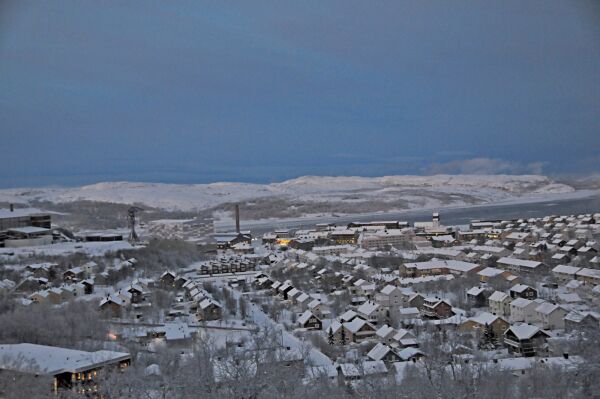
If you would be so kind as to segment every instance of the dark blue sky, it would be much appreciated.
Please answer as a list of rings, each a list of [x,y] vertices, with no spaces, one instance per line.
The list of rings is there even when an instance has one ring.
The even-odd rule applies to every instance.
[[[243,2],[163,1],[1,1],[0,5],[0,151],[2,158],[0,186],[67,185],[113,180],[204,182],[224,180],[270,182],[307,174],[330,175],[361,175],[451,173],[588,173],[600,170],[600,12],[599,1],[530,1],[514,0],[466,2],[456,1],[247,1]]]

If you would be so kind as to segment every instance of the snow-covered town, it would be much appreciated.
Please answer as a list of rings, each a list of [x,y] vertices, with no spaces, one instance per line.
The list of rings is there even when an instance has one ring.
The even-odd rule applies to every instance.
[[[324,391],[341,396],[373,397],[393,393],[408,395],[417,391],[429,397],[480,397],[492,391],[510,396],[546,391],[549,398],[596,389],[600,315],[600,213],[505,220],[473,220],[467,225],[444,225],[443,213],[433,212],[430,219],[411,223],[394,220],[344,223],[320,223],[304,229],[274,229],[255,236],[243,226],[243,206],[234,205],[235,230],[208,234],[204,241],[157,238],[140,208],[130,208],[126,218],[129,224],[118,230],[75,232],[53,224],[53,212],[11,206],[1,211],[0,288],[2,307],[0,337],[0,392],[19,388],[33,397],[47,391],[63,396],[150,397],[176,397],[192,394],[220,397],[294,397]]]
[[[600,0],[407,1],[202,1],[136,1],[0,0],[0,399],[600,399]]]

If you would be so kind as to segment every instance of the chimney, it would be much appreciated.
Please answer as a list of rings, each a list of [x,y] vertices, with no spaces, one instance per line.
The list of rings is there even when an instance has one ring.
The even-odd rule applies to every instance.
[[[236,204],[235,207],[235,211],[236,227],[236,231],[239,235],[240,231],[240,217],[239,208],[239,204]]]
[[[10,208],[10,212],[14,212],[14,204],[11,203],[9,206]]]

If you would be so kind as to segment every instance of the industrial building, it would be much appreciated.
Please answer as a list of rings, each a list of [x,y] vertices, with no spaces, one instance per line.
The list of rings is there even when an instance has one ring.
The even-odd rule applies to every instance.
[[[15,247],[39,245],[44,245],[52,243],[51,216],[49,213],[40,212],[39,210],[29,208],[17,209],[11,204],[8,209],[0,209],[0,246],[11,247]]]

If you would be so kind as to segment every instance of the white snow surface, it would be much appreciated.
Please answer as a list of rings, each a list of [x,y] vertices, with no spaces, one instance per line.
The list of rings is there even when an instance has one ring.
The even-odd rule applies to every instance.
[[[26,203],[32,200],[39,200],[59,203],[83,200],[129,204],[136,203],[167,210],[191,211],[211,208],[224,203],[240,202],[267,197],[291,198],[303,201],[314,201],[333,202],[342,200],[359,202],[376,200],[391,201],[401,199],[407,200],[409,208],[437,206],[436,194],[464,194],[474,196],[482,203],[543,196],[549,194],[561,194],[576,191],[572,186],[553,182],[549,177],[537,175],[437,175],[431,176],[340,177],[306,176],[278,183],[264,184],[236,183],[182,184],[120,182],[109,182],[71,188],[7,189],[0,190],[0,202]],[[458,206],[461,202],[461,198],[457,197],[452,201]]]

